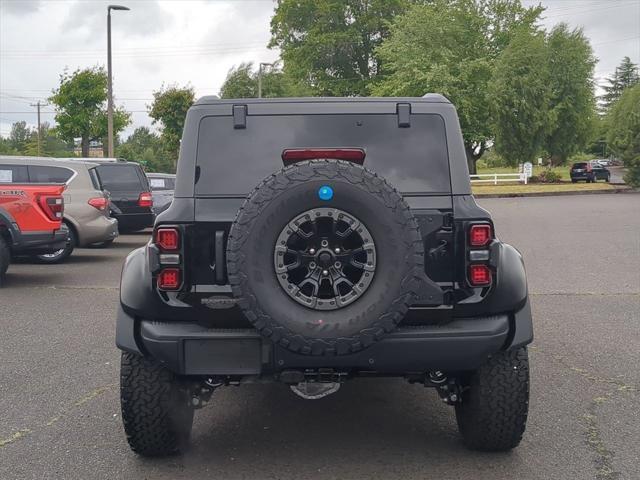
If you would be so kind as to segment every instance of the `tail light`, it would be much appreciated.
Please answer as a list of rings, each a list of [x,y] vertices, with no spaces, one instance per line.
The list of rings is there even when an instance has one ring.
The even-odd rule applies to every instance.
[[[180,287],[182,282],[181,275],[181,269],[172,267],[170,268],[165,268],[160,271],[157,277],[157,285],[160,290],[178,290]]]
[[[163,251],[171,252],[179,250],[180,245],[180,233],[178,229],[172,227],[170,228],[159,228],[155,231],[154,238],[154,243]]]
[[[492,229],[490,224],[474,224],[470,226],[469,233],[469,245],[473,247],[482,247],[487,245],[492,239]]]
[[[88,199],[88,204],[97,209],[98,210],[102,211],[106,210],[109,204],[109,202],[107,198],[103,197],[96,197]]]
[[[153,243],[157,252],[158,270],[156,281],[158,289],[164,291],[175,291],[181,289],[183,282],[183,272],[181,244],[182,244],[182,230],[174,226],[163,226],[155,229],[153,235]]]
[[[39,197],[38,202],[43,211],[50,220],[54,221],[58,221],[62,220],[64,212],[64,200],[62,196],[56,196],[43,196]]]
[[[489,222],[475,222],[468,227],[467,252],[468,269],[467,276],[469,285],[473,287],[487,287],[491,285],[493,281],[492,271],[489,264],[491,252],[489,246],[494,237],[493,233],[492,226]]]
[[[366,154],[364,150],[360,148],[309,148],[307,149],[285,149],[282,154],[282,159],[285,166],[304,160],[323,159],[333,159],[350,161],[362,165]]]
[[[150,192],[143,192],[139,194],[138,205],[140,207],[152,207],[153,205],[153,201],[152,196]]]
[[[472,286],[479,287],[489,286],[492,282],[492,274],[490,269],[487,265],[481,264],[473,264],[469,266],[469,281]]]

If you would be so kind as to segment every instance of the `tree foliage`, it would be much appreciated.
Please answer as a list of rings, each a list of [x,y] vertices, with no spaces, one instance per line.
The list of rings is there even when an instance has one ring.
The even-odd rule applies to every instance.
[[[596,102],[594,93],[593,72],[596,62],[591,46],[581,29],[570,30],[566,24],[562,23],[552,29],[547,38],[549,77],[548,86],[550,90],[550,129],[546,138],[544,148],[550,156],[552,165],[563,165],[571,155],[585,148],[593,132],[596,109]]]
[[[625,56],[620,64],[616,69],[614,75],[607,79],[608,85],[602,86],[605,92],[602,98],[602,107],[605,112],[621,97],[625,89],[634,86],[640,82],[640,77],[638,65],[633,63],[628,56]]]
[[[384,70],[379,81],[375,82],[372,93],[383,96],[421,96],[428,92],[441,93],[451,100],[457,108],[463,133],[470,172],[475,173],[477,160],[482,155],[493,136],[490,117],[492,100],[488,87],[493,75],[497,59],[509,44],[517,31],[536,32],[536,23],[542,11],[541,7],[524,8],[519,1],[507,0],[435,0],[427,4],[417,4],[395,18],[390,28],[389,36],[376,51]]]
[[[539,152],[549,131],[550,117],[550,100],[548,54],[543,34],[524,31],[517,34],[497,61],[495,72],[489,90],[492,100],[492,112],[496,151],[505,158],[510,165],[532,161]]]
[[[222,86],[219,94],[221,98],[254,98],[258,97],[259,83],[259,71],[254,71],[253,63],[242,63],[237,67],[232,68],[228,73],[225,81]],[[276,64],[270,68],[265,68],[262,73],[262,97],[267,98],[298,97],[312,96],[311,88],[297,82],[288,75]]]
[[[143,165],[146,171],[155,172],[173,173],[176,169],[172,158],[169,158],[159,135],[153,132],[147,127],[137,127],[129,137],[116,148],[116,153],[117,157],[137,162]]]
[[[65,72],[60,77],[60,85],[49,99],[56,107],[56,130],[62,139],[72,141],[76,138],[81,138],[82,156],[89,156],[89,141],[94,140],[100,140],[104,141],[107,135],[107,113],[106,109],[107,93],[107,75],[103,67],[95,67],[76,71],[71,74]],[[114,135],[123,130],[130,122],[130,115],[122,109],[115,108],[113,119]]]
[[[162,127],[161,134],[161,138],[165,151],[175,164],[178,158],[181,139],[187,112],[195,100],[195,93],[193,87],[188,86],[183,88],[173,85],[174,86],[164,87],[153,93],[154,100],[150,107],[149,114],[155,124],[159,123]]]
[[[640,187],[640,83],[625,90],[617,102],[613,104],[608,116],[609,129],[607,139],[610,147],[623,161],[627,170],[625,181],[635,187]]]
[[[271,23],[272,38],[269,46],[280,48],[286,71],[296,82],[309,85],[317,96],[350,96],[367,95],[369,82],[379,73],[381,66],[375,50],[388,34],[388,21],[406,9],[412,0],[278,0]]]

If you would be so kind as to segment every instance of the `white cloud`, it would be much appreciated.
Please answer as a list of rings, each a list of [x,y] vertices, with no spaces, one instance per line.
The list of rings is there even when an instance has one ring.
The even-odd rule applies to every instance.
[[[209,0],[191,1],[169,0],[66,0],[46,1],[0,0],[0,134],[6,135],[12,122],[23,120],[34,126],[36,120],[35,109],[29,105],[39,99],[46,99],[58,84],[60,74],[67,67],[71,70],[106,63],[106,5],[113,3],[127,5],[132,10],[112,12],[114,64],[114,91],[117,102],[133,112],[133,124],[128,133],[136,126],[152,124],[145,111],[153,92],[164,84],[193,85],[198,96],[217,93],[231,67],[244,61],[269,62],[277,59],[278,52],[266,48],[270,35],[270,21],[275,2],[260,0]],[[545,26],[550,27],[563,20],[573,26],[582,26],[592,42],[599,63],[596,68],[596,76],[603,77],[610,75],[623,56],[628,55],[635,62],[640,62],[640,0],[546,0]],[[43,120],[53,120],[52,107],[45,107]],[[529,4],[536,4],[538,0],[524,0]]]

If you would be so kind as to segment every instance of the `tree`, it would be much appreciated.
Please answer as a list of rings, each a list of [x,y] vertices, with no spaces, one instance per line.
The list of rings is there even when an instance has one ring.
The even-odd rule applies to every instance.
[[[347,96],[368,95],[368,82],[380,72],[380,63],[375,52],[376,48],[388,34],[388,21],[405,10],[412,0],[278,0],[271,23],[272,37],[269,46],[280,48],[285,71],[297,82],[309,85],[316,95],[331,96]]]
[[[554,27],[547,37],[550,98],[550,116],[552,123],[544,147],[550,156],[552,165],[564,165],[570,156],[585,148],[593,130],[596,105],[594,93],[593,72],[596,61],[591,47],[581,29],[570,30],[566,24],[562,23]]]
[[[9,139],[7,138],[0,137],[0,154],[5,155],[16,155],[19,153],[12,145]]]
[[[49,157],[66,157],[73,156],[73,146],[61,139],[57,134],[55,129],[50,128],[49,123],[44,121],[40,128],[40,149],[38,146],[38,137],[35,130],[34,130],[21,153],[30,156],[35,156],[39,155]]]
[[[619,100],[612,106],[608,115],[608,122],[609,128],[607,139],[610,147],[623,161],[627,170],[625,181],[636,188],[640,187],[640,83],[625,90]]]
[[[476,162],[482,155],[493,136],[490,117],[492,100],[488,90],[497,59],[510,43],[516,31],[523,30],[529,32],[537,31],[536,23],[543,9],[539,7],[524,8],[518,0],[435,0],[425,5],[417,4],[410,8],[403,14],[396,17],[391,25],[389,36],[376,51],[384,68],[380,80],[374,83],[373,94],[385,96],[421,96],[428,92],[441,93],[451,100],[457,108],[463,133],[469,169],[472,174],[476,174]]]
[[[222,86],[219,94],[221,98],[256,98],[258,94],[259,72],[253,70],[253,63],[241,63],[238,67],[234,67],[228,72],[226,80]],[[263,70],[262,77],[262,97],[267,98],[298,97],[312,96],[312,92],[310,88],[297,82],[279,68],[278,64],[267,70]]]
[[[33,132],[30,128],[27,127],[26,121],[19,121],[12,124],[10,133],[8,139],[8,146],[19,153],[22,153]]]
[[[548,54],[543,34],[524,31],[517,34],[497,61],[494,76],[488,88],[492,99],[492,112],[496,151],[512,166],[533,160],[540,151],[549,129],[550,118],[549,109],[551,92],[549,87]]]
[[[257,81],[253,72],[253,63],[242,63],[237,67],[230,69],[224,82],[220,90],[219,96],[222,98],[256,98],[258,95]]]
[[[116,148],[116,154],[119,158],[123,158],[140,163],[144,166],[146,171],[171,173],[175,171],[174,162],[167,155],[163,147],[163,144],[159,136],[146,127],[137,127],[129,137]]]
[[[602,106],[605,113],[620,97],[626,88],[632,87],[640,82],[640,75],[638,69],[638,65],[633,63],[628,56],[625,56],[620,64],[616,69],[614,75],[606,79],[608,85],[602,86],[605,92],[602,97]]]
[[[153,93],[154,100],[150,107],[149,115],[153,120],[154,124],[160,123],[162,127],[161,134],[161,139],[165,150],[168,156],[175,164],[178,158],[181,138],[187,112],[195,100],[195,93],[193,87],[188,86],[183,88],[182,89],[175,85],[167,87],[162,87],[160,90]]]
[[[56,130],[62,139],[72,141],[76,138],[81,138],[82,156],[86,158],[89,154],[89,141],[94,140],[101,140],[105,138],[107,133],[107,114],[106,110],[107,92],[107,75],[102,67],[95,67],[76,71],[71,74],[66,72],[61,75],[59,87],[49,99],[56,107]],[[114,111],[114,135],[125,128],[130,122],[130,114],[117,107]]]

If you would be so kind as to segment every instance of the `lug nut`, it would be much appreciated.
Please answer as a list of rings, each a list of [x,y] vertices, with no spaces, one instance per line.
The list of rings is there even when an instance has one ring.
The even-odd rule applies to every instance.
[[[336,254],[340,254],[341,250],[339,247],[336,247],[334,251]]]
[[[310,262],[309,267],[311,269],[315,269],[316,267],[316,263],[314,262]]]
[[[329,271],[327,270],[323,270],[322,273],[325,277],[326,276],[329,274]]]
[[[328,245],[328,241],[326,240],[322,240],[321,242],[321,246],[326,248]]]
[[[309,251],[310,254],[313,255],[317,252],[316,251],[314,248],[311,248]]]
[[[336,263],[335,261],[334,267],[337,269],[341,268],[341,262],[337,261]]]

